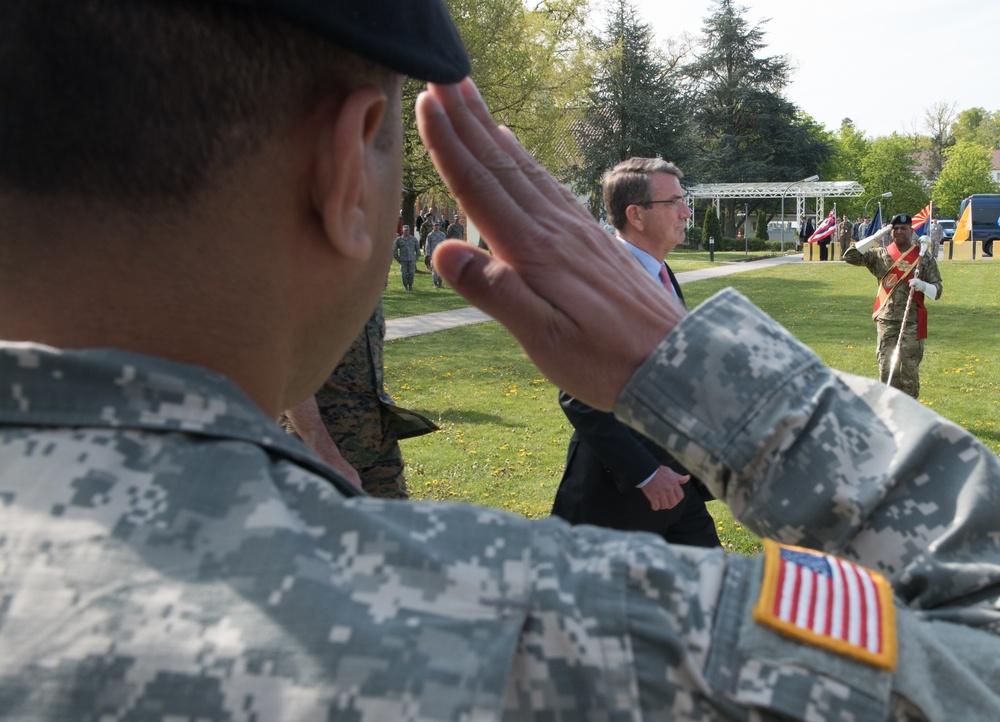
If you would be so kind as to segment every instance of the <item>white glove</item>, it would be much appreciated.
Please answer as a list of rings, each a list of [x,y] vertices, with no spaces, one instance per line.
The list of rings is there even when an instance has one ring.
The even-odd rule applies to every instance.
[[[854,247],[859,251],[863,252],[869,249],[877,242],[891,232],[891,226],[887,225],[872,235],[856,243]]]
[[[919,242],[921,247],[920,254],[922,256],[928,253],[931,243],[929,236],[925,235],[919,237]]]
[[[914,290],[922,293],[930,300],[936,300],[937,296],[937,290],[936,286],[916,278],[914,278],[909,281],[910,288]]]

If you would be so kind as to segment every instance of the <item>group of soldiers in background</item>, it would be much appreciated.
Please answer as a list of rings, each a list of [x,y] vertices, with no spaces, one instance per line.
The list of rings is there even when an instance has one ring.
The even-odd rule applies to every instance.
[[[403,225],[399,235],[395,240],[393,250],[393,258],[400,266],[403,286],[405,290],[412,291],[417,262],[423,252],[426,267],[431,271],[434,287],[438,288],[442,287],[442,280],[433,267],[432,257],[434,249],[443,241],[447,239],[465,240],[465,230],[456,213],[450,223],[444,214],[437,220],[425,209],[422,213],[418,213],[414,222],[419,238],[411,234],[409,225]]]

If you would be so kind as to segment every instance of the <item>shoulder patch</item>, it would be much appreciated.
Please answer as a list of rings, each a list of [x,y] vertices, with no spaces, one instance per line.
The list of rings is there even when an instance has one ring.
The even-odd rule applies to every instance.
[[[752,613],[755,621],[795,640],[832,651],[888,671],[896,671],[898,650],[892,590],[886,579],[879,574],[861,566],[818,551],[787,545],[765,539],[764,577],[759,598]]]

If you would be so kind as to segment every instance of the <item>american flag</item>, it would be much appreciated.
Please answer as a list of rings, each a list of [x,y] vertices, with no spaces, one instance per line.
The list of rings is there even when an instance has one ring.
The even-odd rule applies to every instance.
[[[819,226],[806,242],[810,243],[814,243],[818,241],[823,240],[831,236],[835,233],[837,225],[836,220],[835,211],[832,211],[829,215]]]
[[[891,589],[881,576],[856,564],[820,552],[771,543],[776,547],[775,561],[767,560],[773,566],[766,575],[762,595],[755,618],[791,636],[885,667],[895,664],[896,647],[894,614]]]

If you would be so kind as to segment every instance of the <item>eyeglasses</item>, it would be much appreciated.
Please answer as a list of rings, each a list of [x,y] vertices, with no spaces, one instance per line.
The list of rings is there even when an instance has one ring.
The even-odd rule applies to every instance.
[[[684,196],[677,196],[673,198],[662,200],[648,200],[644,202],[635,204],[647,207],[651,206],[654,204],[664,204],[670,206],[675,207],[679,204],[687,205]]]

